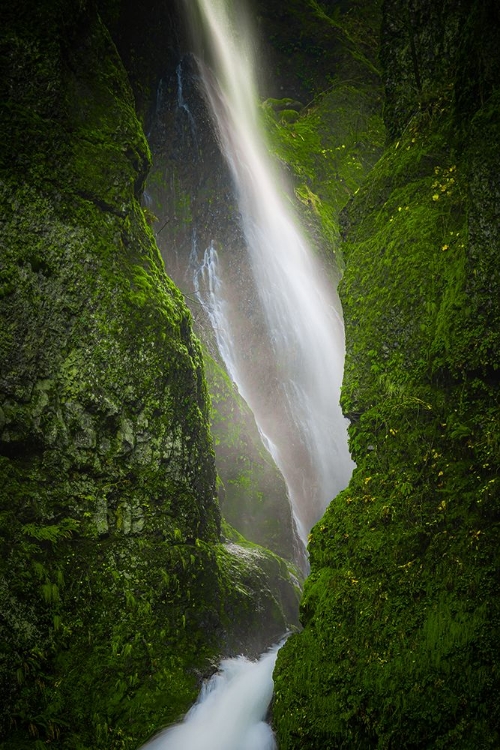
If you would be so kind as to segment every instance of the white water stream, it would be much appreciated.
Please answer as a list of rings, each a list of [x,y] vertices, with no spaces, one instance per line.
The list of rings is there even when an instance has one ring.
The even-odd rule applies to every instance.
[[[277,645],[254,663],[242,657],[225,660],[221,663],[220,671],[205,684],[196,703],[187,714],[184,721],[164,731],[143,746],[143,750],[274,750],[276,746],[273,733],[268,724],[264,721],[273,691],[272,675],[278,648]]]
[[[216,326],[225,331],[221,353],[232,376],[251,408],[287,484],[299,534],[305,544],[309,530],[320,517],[333,497],[348,484],[354,466],[347,448],[347,422],[340,411],[339,400],[344,358],[344,334],[340,303],[335,290],[309,248],[293,214],[269,155],[259,118],[252,49],[253,38],[243,3],[226,0],[183,0],[197,49],[197,58],[205,93],[224,154],[232,174],[252,269],[268,328],[268,333],[280,378],[280,397],[285,405],[288,430],[280,430],[255,394],[241,386],[248,374],[243,375],[237,354],[238,343],[231,340],[231,328],[223,300],[214,296],[217,266],[205,256],[203,274],[211,273],[210,305]],[[258,364],[254,378],[259,379]]]
[[[233,338],[231,334],[228,306],[221,289],[222,284],[219,272],[219,264],[218,255],[213,242],[204,250],[203,261],[199,262],[196,231],[192,238],[192,247],[190,261],[190,269],[193,275],[193,284],[196,297],[207,313],[216,338],[217,346],[229,374],[235,383],[238,378],[238,369]],[[241,395],[245,398],[245,393],[240,391]]]

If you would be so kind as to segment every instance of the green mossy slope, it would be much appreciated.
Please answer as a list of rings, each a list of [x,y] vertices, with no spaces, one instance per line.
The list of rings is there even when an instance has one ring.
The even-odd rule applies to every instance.
[[[292,171],[296,206],[309,237],[327,258],[327,262],[332,266],[332,254],[337,268],[343,265],[342,255],[338,253],[339,239],[339,213],[351,196],[355,193],[382,152],[385,134],[381,114],[381,92],[379,86],[361,79],[347,82],[339,76],[327,91],[318,94],[313,102],[305,107],[295,102],[296,109],[281,109],[289,100],[268,99],[263,103],[264,119],[273,154]],[[294,112],[296,116],[292,119],[283,116],[288,112]]]
[[[292,174],[296,204],[310,241],[315,242],[319,251],[327,256],[327,263],[332,264],[332,253],[336,264],[340,269],[343,263],[339,248],[339,213],[360,185],[381,154],[384,145],[385,131],[381,115],[383,93],[377,57],[378,45],[377,32],[381,19],[380,3],[375,0],[360,0],[349,4],[348,8],[322,3],[294,0],[285,11],[272,3],[262,10],[271,31],[271,41],[278,55],[277,70],[285,84],[281,89],[289,96],[281,99],[270,98],[263,102],[262,107],[271,150]],[[302,82],[298,92],[303,102],[290,98],[298,86],[290,78],[292,72]],[[280,18],[280,25],[272,32]]]
[[[499,745],[498,682],[499,646],[499,434],[498,369],[499,354],[498,179],[499,97],[491,58],[485,68],[480,38],[491,52],[492,27],[498,29],[498,12],[479,2],[452,11],[445,3],[414,2],[415,17],[402,25],[413,34],[413,48],[401,32],[405,3],[385,2],[383,58],[388,86],[386,121],[394,139],[342,216],[345,273],[340,288],[344,309],[347,349],[342,405],[351,420],[350,445],[357,467],[349,488],[339,495],[313,530],[309,546],[311,569],[301,607],[302,634],[290,638],[278,657],[274,714],[281,750],[292,748],[495,748]],[[426,55],[430,49],[454,55],[449,66],[442,69]],[[476,63],[477,86],[466,87]]]

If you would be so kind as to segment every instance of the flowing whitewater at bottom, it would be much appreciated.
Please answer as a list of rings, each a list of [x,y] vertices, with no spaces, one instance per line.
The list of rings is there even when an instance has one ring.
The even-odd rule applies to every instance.
[[[250,661],[242,656],[221,661],[219,672],[204,685],[197,701],[187,714],[183,722],[164,731],[143,746],[142,750],[275,750],[276,746],[273,733],[265,719],[273,691],[272,676],[279,644],[260,657],[259,661]]]

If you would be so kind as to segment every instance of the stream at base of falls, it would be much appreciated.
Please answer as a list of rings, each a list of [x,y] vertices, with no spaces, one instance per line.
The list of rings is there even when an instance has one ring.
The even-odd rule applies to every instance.
[[[275,750],[276,746],[272,730],[265,720],[273,690],[272,673],[280,644],[273,647],[256,661],[251,661],[242,656],[222,661],[218,672],[204,684],[197,701],[187,714],[184,721],[162,732],[143,746],[140,750]]]

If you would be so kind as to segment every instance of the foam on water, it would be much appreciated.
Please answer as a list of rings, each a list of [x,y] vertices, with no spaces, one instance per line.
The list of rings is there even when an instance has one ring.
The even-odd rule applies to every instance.
[[[276,750],[273,732],[265,720],[273,689],[272,674],[279,646],[275,646],[257,661],[250,661],[242,656],[222,661],[219,672],[205,684],[196,703],[187,714],[184,721],[164,731],[143,746],[143,750]]]

